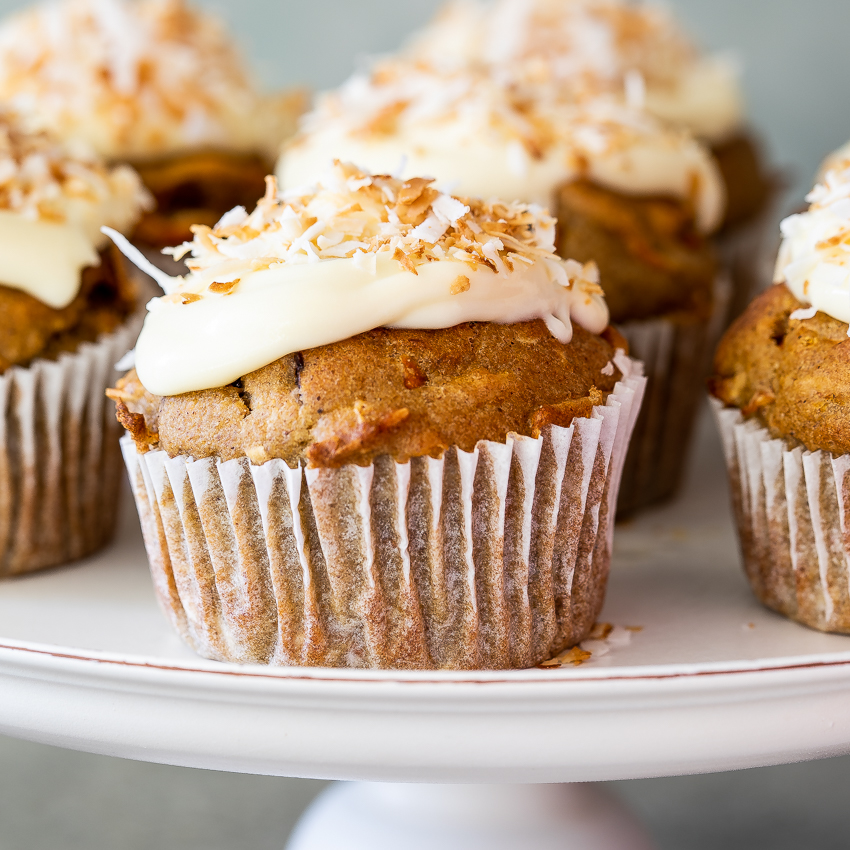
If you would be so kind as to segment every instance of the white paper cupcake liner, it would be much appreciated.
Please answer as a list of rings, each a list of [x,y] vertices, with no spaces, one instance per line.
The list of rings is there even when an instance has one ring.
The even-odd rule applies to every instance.
[[[619,496],[618,514],[625,516],[672,497],[680,487],[687,462],[693,429],[705,391],[705,380],[708,376],[711,358],[724,326],[731,285],[728,276],[720,273],[715,284],[712,318],[708,321],[690,316],[667,317],[623,323],[617,327],[629,342],[630,355],[644,363],[648,382],[644,401],[630,446]]]
[[[129,436],[122,442],[158,596],[176,629],[196,652],[210,658],[241,663],[415,669],[523,668],[537,664],[580,639],[592,628],[602,603],[610,560],[615,502],[627,446],[645,387],[641,364],[617,356],[625,375],[605,404],[567,428],[552,427],[539,439],[511,435],[506,444],[481,442],[471,454],[451,448],[442,459],[418,458],[402,465],[385,456],[368,467],[346,466],[339,469],[292,469],[278,459],[257,467],[244,458],[223,463],[155,452],[139,454]]]
[[[767,606],[806,625],[824,631],[850,633],[850,455],[835,456],[823,451],[810,452],[800,447],[789,450],[782,440],[772,438],[768,430],[753,420],[746,421],[737,408],[726,408],[716,399],[710,400],[722,435],[745,568],[755,595]]]
[[[14,576],[86,557],[108,542],[114,530],[118,489],[120,482],[119,429],[105,392],[118,376],[113,365],[134,345],[143,316],[137,315],[115,332],[94,343],[84,343],[74,353],[63,354],[55,361],[37,360],[28,367],[12,367],[0,377],[0,577]]]

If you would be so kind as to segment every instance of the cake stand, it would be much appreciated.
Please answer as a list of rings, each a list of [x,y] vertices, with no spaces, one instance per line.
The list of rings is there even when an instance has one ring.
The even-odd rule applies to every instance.
[[[154,599],[137,524],[128,498],[120,537],[109,551],[79,565],[0,584],[0,733],[102,754],[192,767],[263,774],[360,781],[331,787],[307,812],[289,846],[298,850],[399,847],[412,848],[636,848],[648,846],[639,829],[615,804],[587,785],[527,786],[516,783],[576,783],[745,768],[823,757],[850,751],[850,638],[812,632],[762,609],[752,597],[740,570],[719,443],[706,417],[685,495],[676,503],[618,527],[614,568],[603,619],[610,624],[583,646],[592,656],[580,665],[514,672],[410,673],[244,667],[208,662],[193,655],[171,632]]]

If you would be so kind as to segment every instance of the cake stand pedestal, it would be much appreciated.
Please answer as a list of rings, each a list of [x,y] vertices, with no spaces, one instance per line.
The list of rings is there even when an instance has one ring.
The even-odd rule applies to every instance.
[[[364,783],[339,783],[328,788],[304,814],[286,850],[443,850],[634,850],[650,850],[652,845],[638,821],[602,787],[583,784],[542,785],[431,785]]]
[[[517,847],[636,850],[647,845],[638,828],[597,790],[586,786],[518,788],[515,783],[576,783],[726,770],[811,759],[850,752],[850,638],[809,631],[758,606],[740,571],[719,445],[710,428],[704,428],[690,486],[681,501],[618,528],[611,583],[603,617],[611,626],[583,646],[593,654],[582,666],[500,672],[429,673],[242,667],[197,659],[171,632],[155,603],[137,523],[128,501],[122,532],[112,549],[82,564],[0,584],[0,733],[101,754],[215,770],[380,783],[513,785],[506,788],[451,788],[347,785],[334,787],[310,809],[293,838],[292,850],[397,846],[511,850]]]

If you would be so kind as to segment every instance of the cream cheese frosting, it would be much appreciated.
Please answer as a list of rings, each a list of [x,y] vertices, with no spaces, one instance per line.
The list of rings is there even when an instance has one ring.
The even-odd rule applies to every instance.
[[[264,97],[253,83],[223,23],[206,12],[193,9],[182,0],[52,0],[7,18],[0,26],[0,98],[41,127],[88,146],[109,159],[146,159],[204,148],[263,153],[273,160],[282,141],[294,130],[301,97],[298,93]]]
[[[120,230],[129,230],[151,201],[135,172],[127,166],[109,168],[96,159],[71,155],[60,143],[43,133],[32,133],[21,128],[13,115],[0,112],[0,284],[26,292],[51,307],[59,309],[68,305],[79,292],[82,268],[99,263],[98,251],[107,241],[100,231],[104,224]]]
[[[284,188],[308,184],[337,156],[359,162],[374,172],[394,172],[404,158],[408,173],[428,174],[438,178],[441,187],[473,197],[518,199],[550,207],[557,187],[572,179],[589,178],[613,190],[634,194],[668,194],[693,204],[699,228],[708,233],[722,221],[726,194],[717,167],[707,150],[687,132],[665,126],[643,111],[605,95],[566,98],[557,86],[506,82],[478,70],[441,71],[429,64],[387,59],[367,75],[356,75],[338,90],[321,97],[315,110],[303,120],[300,134],[284,149],[276,173]]]
[[[431,329],[451,327],[467,321],[513,322],[542,319],[554,336],[566,344],[572,337],[572,321],[598,334],[609,324],[595,265],[561,260],[554,252],[555,222],[535,205],[461,199],[437,191],[427,178],[402,179],[366,173],[351,165],[337,162],[316,187],[279,194],[274,178],[269,178],[267,194],[250,215],[242,207],[229,212],[214,229],[196,226],[193,241],[171,251],[176,258],[188,256],[189,274],[175,279],[151,268],[167,294],[151,302],[134,360],[140,380],[149,392],[165,397],[225,385],[288,354],[336,342],[378,327]],[[115,241],[147,271],[146,261],[124,240]]]
[[[830,158],[828,170],[806,199],[810,204],[808,211],[788,217],[781,224],[783,240],[777,261],[775,283],[785,283],[798,300],[811,307],[792,314],[792,318],[811,318],[818,310],[843,322],[850,323],[850,148],[843,148]]]
[[[646,109],[665,121],[684,127],[715,143],[739,130],[743,122],[743,101],[736,63],[722,55],[701,55],[668,11],[655,5],[626,3],[621,0],[492,0],[488,2],[461,1],[449,3],[431,24],[423,29],[408,47],[409,55],[445,67],[485,65],[494,73],[527,80],[549,80],[574,93],[635,94],[638,79]]]

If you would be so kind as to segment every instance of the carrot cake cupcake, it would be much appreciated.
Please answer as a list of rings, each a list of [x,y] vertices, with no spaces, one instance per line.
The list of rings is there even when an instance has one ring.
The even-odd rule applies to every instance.
[[[212,224],[236,204],[251,205],[263,191],[264,178],[272,166],[278,147],[294,128],[303,96],[299,93],[265,96],[258,91],[222,22],[180,0],[60,0],[39,5],[9,17],[0,26],[0,99],[63,139],[86,145],[108,160],[129,162],[135,167],[158,204],[139,223],[134,240],[156,248],[175,244],[190,237],[190,223]]]
[[[778,197],[778,180],[766,163],[755,134],[748,128],[736,63],[726,55],[708,55],[698,50],[668,11],[651,4],[606,0],[497,0],[475,3],[465,1],[449,3],[435,21],[417,36],[409,48],[409,55],[448,68],[483,66],[498,78],[553,83],[571,97],[588,97],[596,94],[617,95],[669,124],[686,129],[709,146],[722,175],[727,197],[726,211],[717,241],[724,262],[735,284],[729,306],[729,317],[738,316],[755,293],[769,285],[775,230],[772,202]]]
[[[254,663],[414,669],[520,668],[533,665],[582,640],[601,608],[608,571],[617,487],[643,386],[639,365],[624,355],[622,338],[610,328],[596,268],[554,255],[554,220],[533,205],[464,199],[441,193],[429,179],[377,176],[338,162],[317,187],[278,194],[274,180],[252,214],[237,208],[212,229],[196,228],[185,278],[160,278],[168,294],[153,303],[136,351],[136,367],[111,392],[128,435],[123,444],[158,593],[177,630],[196,651],[213,659]]]
[[[109,169],[97,160],[70,155],[59,142],[44,134],[24,131],[9,113],[0,113],[0,406],[0,578],[76,560],[96,550],[108,540],[114,528],[116,491],[121,476],[116,427],[109,420],[102,393],[115,378],[114,363],[133,345],[140,323],[136,293],[122,258],[99,231],[104,224],[129,232],[151,202],[134,171],[125,166]]]
[[[517,198],[555,210],[559,223],[557,245],[560,255],[599,265],[613,321],[628,338],[634,354],[646,363],[649,381],[647,400],[634,440],[621,491],[620,512],[629,512],[672,495],[678,486],[710,356],[725,313],[725,303],[716,291],[717,267],[709,236],[723,218],[724,190],[719,171],[707,149],[685,131],[672,128],[609,95],[565,97],[562,88],[545,83],[500,79],[476,69],[442,70],[431,64],[396,60],[382,61],[367,75],[356,75],[339,89],[322,97],[282,155],[277,171],[284,187],[307,184],[336,153],[382,171],[394,171],[406,156],[408,171],[436,176],[441,184],[469,196]]]
[[[711,388],[725,446],[746,571],[756,594],[765,605],[813,628],[850,634],[850,592],[846,578],[850,557],[850,385],[850,155],[832,157],[826,174],[807,199],[811,208],[782,222],[783,241],[777,264],[776,285],[758,297],[726,334],[717,352]]]

